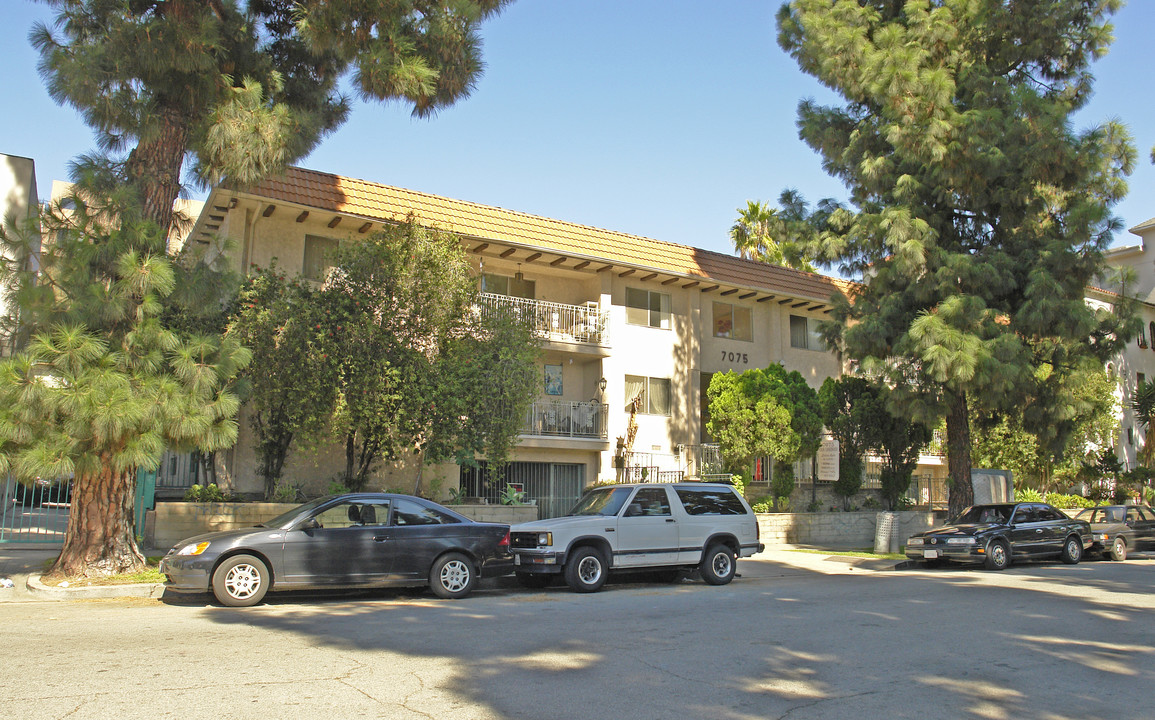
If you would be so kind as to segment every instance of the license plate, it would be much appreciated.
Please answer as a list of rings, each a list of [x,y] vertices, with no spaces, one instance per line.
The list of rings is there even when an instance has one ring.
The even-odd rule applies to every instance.
[[[519,554],[515,554],[514,559],[515,557],[514,562],[515,566],[517,566],[521,564],[521,557]]]
[[[939,556],[939,550],[924,550],[923,553],[924,559],[937,559]]]

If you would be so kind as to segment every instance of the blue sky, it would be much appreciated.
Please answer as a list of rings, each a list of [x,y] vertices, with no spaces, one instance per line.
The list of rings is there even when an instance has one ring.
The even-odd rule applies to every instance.
[[[808,76],[777,46],[774,15],[780,2],[653,0],[520,0],[483,27],[487,70],[472,97],[428,120],[414,120],[401,105],[357,104],[350,119],[299,166],[728,253],[728,231],[738,208],[751,199],[775,201],[783,188],[797,188],[809,201],[845,195],[841,184],[822,173],[819,157],[797,139],[795,107],[806,96],[832,102],[833,96]],[[27,34],[34,20],[51,18],[48,7],[25,0],[5,0],[0,25],[1,90],[8,101],[0,119],[0,152],[34,158],[41,197],[47,198],[52,179],[66,179],[69,160],[93,148],[92,135],[73,110],[56,105],[43,89]],[[1155,2],[1134,0],[1115,16],[1116,41],[1107,57],[1096,64],[1096,96],[1076,120],[1079,128],[1117,117],[1130,127],[1140,153],[1127,198],[1115,208],[1127,228],[1155,216],[1155,170],[1149,155],[1155,140],[1155,103],[1151,91],[1149,38],[1155,27]],[[1138,241],[1124,230],[1115,237],[1118,245]]]

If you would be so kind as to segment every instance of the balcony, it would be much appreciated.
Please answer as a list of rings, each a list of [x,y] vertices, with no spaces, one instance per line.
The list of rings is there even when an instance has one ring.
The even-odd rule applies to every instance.
[[[608,405],[596,402],[539,401],[533,403],[527,414],[526,420],[521,435],[590,439],[603,440],[608,439]]]
[[[536,335],[550,341],[584,343],[598,345],[608,345],[608,312],[601,310],[598,303],[590,302],[580,305],[571,305],[481,292],[482,308],[511,307],[521,316],[529,319]]]

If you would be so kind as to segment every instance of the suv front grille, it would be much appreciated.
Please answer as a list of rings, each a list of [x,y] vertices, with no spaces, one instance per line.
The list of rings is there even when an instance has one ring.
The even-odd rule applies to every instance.
[[[515,532],[510,534],[510,544],[512,548],[537,548],[537,539],[540,533],[532,532]]]

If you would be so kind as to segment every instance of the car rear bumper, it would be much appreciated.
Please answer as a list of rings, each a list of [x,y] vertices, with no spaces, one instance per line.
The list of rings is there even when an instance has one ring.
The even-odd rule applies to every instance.
[[[479,575],[483,577],[498,577],[511,574],[515,570],[513,554],[506,554],[484,559]]]

